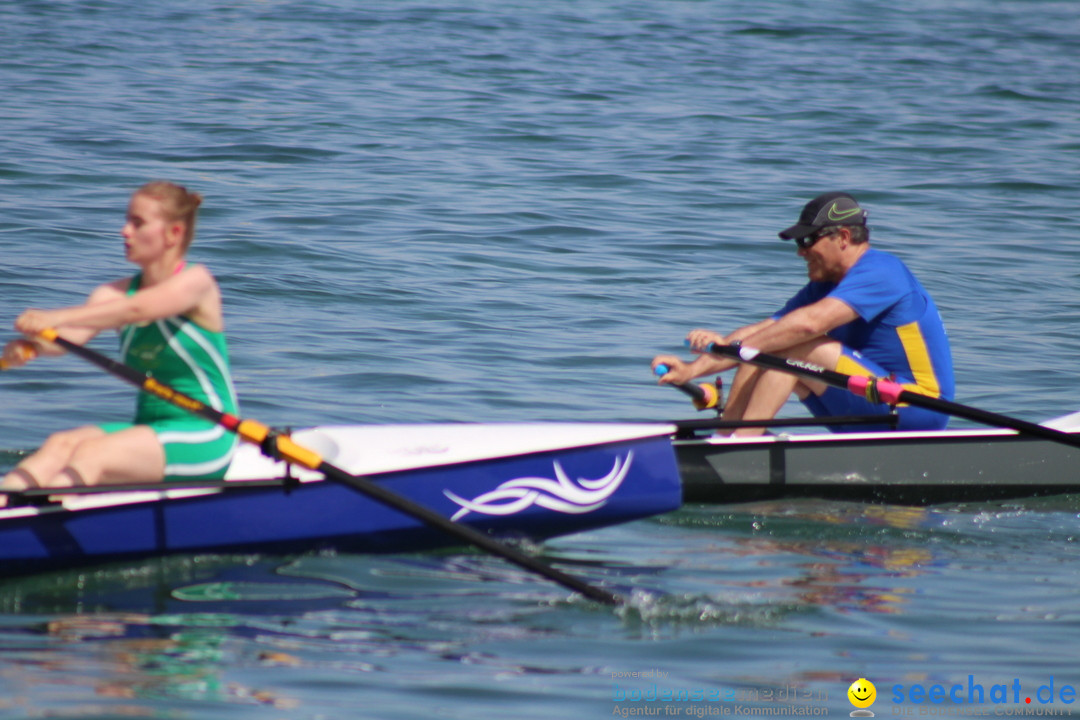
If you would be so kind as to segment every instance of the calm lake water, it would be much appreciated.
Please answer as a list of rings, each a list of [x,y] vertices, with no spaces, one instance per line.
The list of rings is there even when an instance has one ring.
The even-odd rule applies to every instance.
[[[129,191],[151,177],[178,180],[206,194],[193,258],[214,268],[226,296],[231,347],[244,413],[272,425],[507,420],[661,420],[694,415],[678,392],[656,386],[647,363],[658,352],[679,352],[691,327],[727,330],[769,314],[805,281],[803,262],[776,235],[814,194],[848,189],[869,207],[875,245],[903,257],[935,297],[952,336],[961,402],[1036,421],[1080,409],[1076,382],[1080,343],[1080,18],[1076,2],[1043,0],[843,1],[602,0],[403,2],[203,0],[169,4],[108,0],[0,3],[0,325],[7,327],[21,309],[78,303],[94,285],[127,274],[119,232]],[[198,557],[0,583],[0,717],[311,718],[603,717],[647,712],[688,717],[770,711],[846,717],[848,685],[860,677],[877,684],[876,715],[1070,712],[1080,634],[1080,501],[1072,497],[989,505],[912,508],[818,501],[688,507],[662,517],[546,543],[542,556],[591,581],[639,589],[629,607],[607,611],[472,551],[386,556]],[[0,465],[64,426],[129,417],[131,390],[76,359],[64,357],[0,376]],[[912,701],[936,685],[985,702],[954,706]]]

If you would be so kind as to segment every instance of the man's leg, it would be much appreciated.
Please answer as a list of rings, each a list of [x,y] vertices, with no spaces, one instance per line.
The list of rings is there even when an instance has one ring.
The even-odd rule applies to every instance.
[[[794,392],[801,400],[811,393],[821,395],[828,386],[816,380],[801,379],[792,373],[770,370],[744,363],[736,371],[723,416],[724,420],[771,420]],[[779,355],[812,363],[832,370],[836,368],[842,348],[839,342],[826,338],[822,338],[793,348]],[[764,427],[748,427],[735,430],[733,434],[737,436],[756,436],[764,433]]]

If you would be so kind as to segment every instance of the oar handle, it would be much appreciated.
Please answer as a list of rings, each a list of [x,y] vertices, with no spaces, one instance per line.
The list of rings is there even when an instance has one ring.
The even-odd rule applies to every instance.
[[[1008,428],[1018,432],[1075,447],[1080,447],[1080,435],[1062,432],[1049,427],[983,410],[940,398],[933,397],[906,389],[900,384],[888,379],[847,375],[809,362],[767,354],[753,348],[736,343],[725,345],[711,343],[705,350],[711,354],[819,380],[829,385],[847,390],[874,403],[901,404],[916,406],[990,426]]]
[[[698,384],[690,383],[669,383],[674,387],[687,394],[691,399],[696,410],[717,409],[721,396],[721,382],[718,377],[717,384],[705,383]],[[658,364],[654,370],[656,376],[661,377],[669,372],[670,368],[664,364]]]

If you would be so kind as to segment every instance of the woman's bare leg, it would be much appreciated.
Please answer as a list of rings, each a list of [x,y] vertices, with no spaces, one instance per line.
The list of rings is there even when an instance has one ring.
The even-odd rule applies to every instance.
[[[76,448],[65,468],[58,474],[57,480],[63,479],[63,487],[83,483],[87,485],[110,484],[123,484],[160,481],[164,479],[165,458],[164,449],[153,430],[146,425],[137,425],[117,432],[86,440]]]
[[[16,468],[6,475],[0,483],[4,488],[23,489],[35,484],[45,487],[49,486],[69,463],[77,447],[87,440],[104,436],[105,432],[96,426],[84,426],[82,427],[58,432],[51,435],[37,451],[19,463]]]

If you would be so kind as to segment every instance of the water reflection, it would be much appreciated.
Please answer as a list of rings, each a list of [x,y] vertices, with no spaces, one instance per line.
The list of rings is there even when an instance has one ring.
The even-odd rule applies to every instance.
[[[902,614],[913,592],[913,580],[941,563],[932,544],[923,542],[925,534],[940,524],[940,519],[928,508],[815,501],[752,503],[735,507],[694,507],[667,518],[662,522],[686,528],[706,528],[723,533],[710,540],[709,552],[689,551],[679,564],[695,566],[715,577],[718,557],[731,564],[723,584],[725,589],[740,588],[747,590],[762,604],[782,604],[797,607],[825,607],[844,613]]]

